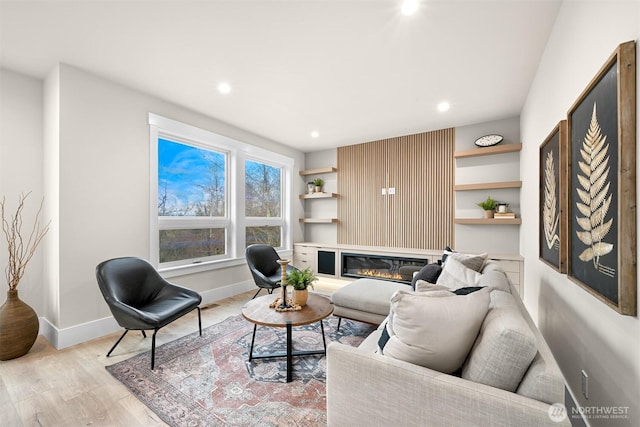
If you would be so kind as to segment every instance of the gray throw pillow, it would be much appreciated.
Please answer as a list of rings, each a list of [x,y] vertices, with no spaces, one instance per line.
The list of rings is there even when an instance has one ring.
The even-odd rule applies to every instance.
[[[489,254],[485,253],[474,255],[465,254],[454,252],[449,255],[448,259],[455,259],[461,263],[466,267],[471,269],[477,272],[480,272],[486,261]]]
[[[420,270],[415,274],[412,280],[411,285],[415,291],[416,283],[419,280],[423,280],[430,283],[436,283],[437,280],[442,270],[442,266],[435,264],[427,264]]]

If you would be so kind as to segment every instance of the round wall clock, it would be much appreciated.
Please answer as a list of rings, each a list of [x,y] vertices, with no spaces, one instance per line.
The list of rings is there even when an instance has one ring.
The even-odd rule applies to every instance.
[[[479,138],[475,141],[475,145],[482,147],[486,147],[493,146],[503,141],[503,136],[495,134],[489,134],[491,135],[486,135]]]

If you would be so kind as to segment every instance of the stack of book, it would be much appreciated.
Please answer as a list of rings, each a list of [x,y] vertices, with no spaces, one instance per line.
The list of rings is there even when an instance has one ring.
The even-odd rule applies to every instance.
[[[516,217],[515,213],[513,212],[495,212],[494,214],[494,218],[497,219],[515,219]]]

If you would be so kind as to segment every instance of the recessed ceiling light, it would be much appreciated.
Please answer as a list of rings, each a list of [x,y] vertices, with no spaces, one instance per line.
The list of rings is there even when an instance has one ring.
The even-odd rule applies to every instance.
[[[219,84],[217,88],[219,92],[223,94],[227,94],[231,92],[231,87],[229,83],[223,82]]]
[[[401,13],[406,16],[408,16],[412,15],[417,11],[418,7],[418,0],[404,0],[401,6]]]
[[[443,112],[445,112],[449,110],[450,108],[450,104],[447,102],[440,102],[437,107],[438,111]]]
[[[319,132],[317,131],[312,131],[311,133],[311,137],[314,138],[318,138],[319,136]]]

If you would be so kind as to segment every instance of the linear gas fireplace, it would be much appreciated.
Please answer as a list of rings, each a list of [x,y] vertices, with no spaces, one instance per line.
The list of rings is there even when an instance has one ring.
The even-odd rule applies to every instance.
[[[341,252],[341,273],[343,277],[371,278],[410,283],[413,277],[413,273],[428,263],[427,259],[422,258],[400,257],[396,256],[376,255]]]

